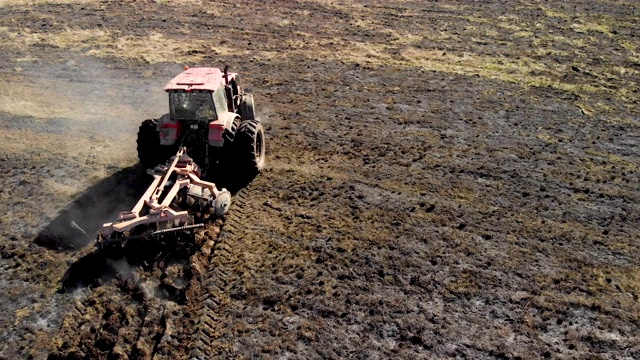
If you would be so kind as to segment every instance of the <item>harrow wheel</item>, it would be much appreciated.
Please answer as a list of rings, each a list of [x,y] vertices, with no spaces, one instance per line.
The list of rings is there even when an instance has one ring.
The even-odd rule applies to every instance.
[[[98,252],[107,257],[111,256],[115,256],[119,254],[123,249],[126,244],[126,235],[119,233],[112,233],[110,237],[105,237],[101,231],[99,231],[97,237],[96,245]]]
[[[228,211],[231,204],[231,194],[227,191],[221,191],[216,198],[213,203],[213,209],[215,216],[220,217],[225,215]]]

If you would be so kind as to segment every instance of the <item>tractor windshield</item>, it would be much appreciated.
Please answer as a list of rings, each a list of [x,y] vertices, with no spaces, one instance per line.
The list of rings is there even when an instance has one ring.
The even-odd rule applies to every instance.
[[[212,99],[211,93],[207,91],[196,91],[190,92],[178,91],[178,92],[169,92],[171,117],[177,120],[190,120],[207,121],[215,119],[215,110]]]

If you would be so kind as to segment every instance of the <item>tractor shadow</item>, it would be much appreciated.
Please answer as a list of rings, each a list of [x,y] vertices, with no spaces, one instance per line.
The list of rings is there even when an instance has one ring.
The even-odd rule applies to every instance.
[[[214,175],[206,180],[215,183],[217,188],[220,189],[226,188],[231,194],[232,196],[232,204],[233,202],[233,196],[237,194],[241,190],[246,187],[256,178],[258,174],[254,173],[237,173],[233,175]]]
[[[85,287],[93,288],[114,280],[135,298],[141,296],[138,284],[131,284],[134,268],[149,270],[157,268],[164,274],[167,264],[176,263],[184,264],[184,273],[189,274],[189,259],[199,248],[193,235],[187,233],[179,235],[167,235],[157,239],[131,240],[119,249],[99,252],[97,249],[76,260],[66,271],[60,283],[59,292],[64,293]],[[120,211],[130,209],[150,185],[152,178],[138,165],[121,171],[93,186],[58,215],[35,239],[36,244],[58,251],[68,251],[80,249],[94,243],[96,233],[104,223],[115,219]],[[206,179],[215,183],[219,189],[224,187],[234,195],[254,179],[255,175],[241,175],[226,179],[218,178]],[[160,289],[164,294],[156,294],[177,302],[184,301],[184,289],[173,286],[171,281],[161,278]],[[88,234],[70,224],[74,222]]]
[[[57,217],[40,232],[34,240],[35,244],[55,251],[69,251],[81,249],[94,241],[97,232],[104,223],[112,220],[117,216],[118,212],[130,209],[150,184],[153,179],[138,165],[123,169],[92,186],[60,212]]]

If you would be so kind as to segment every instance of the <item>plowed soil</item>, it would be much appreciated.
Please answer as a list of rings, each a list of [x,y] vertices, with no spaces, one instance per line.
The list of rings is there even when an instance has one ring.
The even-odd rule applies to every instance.
[[[174,1],[8,0],[0,3],[0,280],[0,359],[385,358],[640,358],[640,120],[638,87],[640,83],[640,7],[635,1],[504,2],[348,1]],[[122,252],[106,256],[93,250],[97,228],[132,206],[151,181],[135,158],[135,134],[141,121],[166,113],[165,83],[185,66],[225,66],[241,74],[243,85],[252,92],[267,135],[267,169],[249,184],[235,184],[231,213],[194,234],[129,244]]]

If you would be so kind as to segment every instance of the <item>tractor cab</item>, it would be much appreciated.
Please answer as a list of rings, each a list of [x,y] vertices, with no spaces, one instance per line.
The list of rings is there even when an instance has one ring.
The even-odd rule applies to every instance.
[[[175,77],[166,85],[165,89],[169,94],[170,116],[176,120],[185,120],[212,121],[216,119],[216,115],[226,111],[236,112],[239,91],[236,73],[228,73],[226,67],[223,73],[217,68],[187,68],[185,71]]]
[[[158,128],[161,145],[182,145],[186,147],[189,155],[193,157],[200,163],[205,163],[207,145],[219,147],[223,146],[222,132],[233,127],[229,120],[239,116],[236,114],[238,95],[234,96],[234,88],[237,95],[238,91],[236,73],[228,73],[227,69],[221,71],[217,68],[186,68],[185,71],[173,78],[165,87],[169,95],[169,104],[170,112],[159,119]]]

